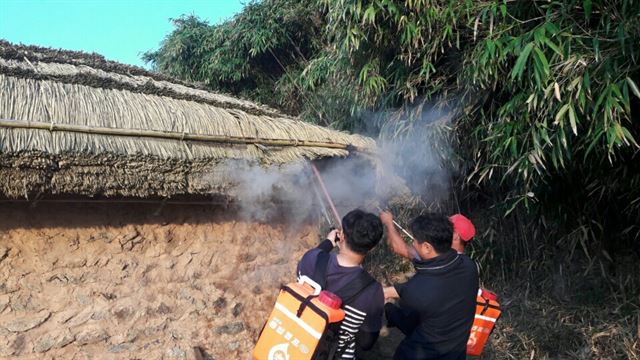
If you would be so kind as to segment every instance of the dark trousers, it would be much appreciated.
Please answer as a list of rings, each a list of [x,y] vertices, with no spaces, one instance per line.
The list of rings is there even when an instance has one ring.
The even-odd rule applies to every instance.
[[[415,312],[394,304],[386,303],[384,309],[388,327],[397,327],[406,337],[410,336],[419,324],[419,314]],[[466,360],[466,353],[463,351],[459,353],[438,354],[434,354],[433,350],[427,351],[419,346],[410,345],[405,338],[396,350],[393,359],[398,360],[430,359],[447,360]]]
[[[419,314],[413,311],[405,309],[401,307],[391,303],[386,303],[384,309],[388,327],[397,327],[405,336],[409,336],[415,329],[419,323]]]

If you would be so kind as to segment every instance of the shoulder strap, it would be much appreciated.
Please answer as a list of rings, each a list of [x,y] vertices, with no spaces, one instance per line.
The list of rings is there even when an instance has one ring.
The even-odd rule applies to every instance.
[[[325,251],[319,251],[318,255],[316,260],[314,273],[312,279],[318,283],[323,290],[326,286],[326,274],[329,260],[330,256],[330,253]]]
[[[365,289],[375,282],[375,279],[369,275],[366,271],[362,270],[355,279],[341,288],[336,291],[336,294],[343,300],[343,304],[347,305],[352,303]]]
[[[363,269],[356,277],[356,278],[339,289],[335,292],[342,300],[343,304],[347,305],[357,298],[358,295],[376,280],[365,271]],[[320,251],[317,256],[313,278],[324,290],[326,286],[326,275],[330,254],[329,252],[324,251]]]

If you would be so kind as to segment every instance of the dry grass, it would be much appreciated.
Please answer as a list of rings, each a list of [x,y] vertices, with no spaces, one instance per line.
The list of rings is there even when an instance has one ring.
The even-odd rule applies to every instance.
[[[94,87],[124,89],[132,92],[165,96],[181,99],[186,99],[225,108],[233,108],[259,115],[279,116],[278,111],[252,102],[217,93],[213,93],[193,84],[189,84],[157,74],[148,72],[143,69],[105,60],[100,55],[30,46],[18,46],[0,40],[0,73],[21,77],[40,79],[48,79],[60,82],[88,85]]]
[[[625,309],[620,309],[614,296],[607,296],[601,303],[585,305],[576,300],[567,302],[559,301],[543,289],[532,292],[530,284],[523,282],[513,281],[495,285],[494,290],[501,294],[504,313],[491,337],[491,344],[486,350],[485,359],[497,358],[510,359],[640,359],[640,341],[638,335],[639,308],[638,303],[625,305]]]
[[[44,80],[26,79],[0,75],[0,118],[8,119],[123,129],[137,129],[160,130],[181,133],[206,134],[237,137],[273,139],[286,139],[302,141],[322,141],[366,147],[373,146],[372,140],[301,122],[291,118],[253,115],[236,109],[227,109],[196,102],[165,97]],[[53,154],[69,152],[107,152],[117,154],[133,154],[152,155],[164,158],[191,159],[225,159],[237,156],[237,149],[229,150],[229,146],[190,142],[188,148],[183,141],[147,139],[64,132],[50,132],[46,130],[18,129],[2,129],[2,152],[16,152],[26,150],[38,150]],[[335,156],[339,153],[345,155],[345,151],[337,151],[311,147],[302,151],[300,156]],[[286,162],[291,160],[266,152],[265,162]],[[247,151],[247,156],[260,159],[262,151]]]

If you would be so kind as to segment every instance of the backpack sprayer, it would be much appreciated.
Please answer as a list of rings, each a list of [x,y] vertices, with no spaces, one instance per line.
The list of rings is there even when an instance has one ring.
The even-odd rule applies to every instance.
[[[322,289],[317,282],[306,276],[301,276],[297,282],[282,286],[274,307],[260,335],[253,352],[253,360],[317,360],[329,358],[332,350],[329,344],[335,340],[333,330],[345,317],[345,312],[341,309],[342,299],[334,293]],[[340,218],[336,208],[315,165],[310,164],[336,220],[336,225],[340,225]],[[323,203],[322,204],[326,219],[331,223]]]
[[[498,298],[496,294],[481,287],[478,291],[476,301],[476,311],[470,335],[467,344],[467,355],[474,356],[480,356],[489,337],[494,328],[496,322],[502,313],[500,305],[497,300]],[[415,238],[397,222],[393,220],[394,225],[415,242]],[[374,206],[380,211],[383,211],[378,205]]]

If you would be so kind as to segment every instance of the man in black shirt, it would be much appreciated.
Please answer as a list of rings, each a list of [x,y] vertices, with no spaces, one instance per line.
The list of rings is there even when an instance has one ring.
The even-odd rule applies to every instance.
[[[385,299],[400,298],[401,307],[390,303],[384,306],[389,326],[397,326],[406,336],[394,353],[394,360],[427,360],[460,360],[466,358],[466,345],[474,319],[478,281],[477,269],[473,262],[466,256],[451,249],[453,233],[453,226],[446,216],[435,214],[420,215],[412,222],[410,228],[415,239],[412,245],[407,245],[394,227],[392,215],[384,211],[380,217],[387,230],[389,244],[394,252],[413,261],[417,273],[405,283],[392,286],[384,289]]]

